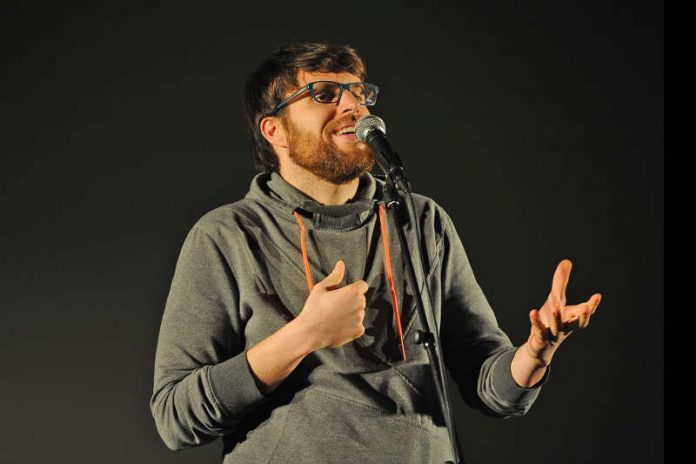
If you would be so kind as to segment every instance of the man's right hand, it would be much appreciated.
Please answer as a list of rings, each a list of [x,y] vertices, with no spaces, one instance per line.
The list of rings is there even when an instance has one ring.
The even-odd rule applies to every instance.
[[[267,396],[286,378],[290,375],[306,355],[318,349],[338,347],[359,337],[366,331],[362,324],[365,314],[366,301],[365,294],[369,286],[365,281],[359,280],[343,287],[339,288],[345,274],[345,262],[338,261],[333,270],[325,279],[314,286],[300,314],[293,320],[247,351],[247,360],[258,387]]]
[[[345,273],[345,263],[340,259],[330,274],[323,280],[315,285],[309,295],[301,312],[296,318],[296,322],[301,322],[317,349],[338,347],[350,342],[363,335],[365,331],[363,324],[365,313],[366,301],[365,294],[369,287],[365,280],[358,280],[348,285],[338,288],[342,281]]]

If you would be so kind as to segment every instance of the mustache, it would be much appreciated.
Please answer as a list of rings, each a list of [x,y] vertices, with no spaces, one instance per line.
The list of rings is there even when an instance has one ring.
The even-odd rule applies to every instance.
[[[352,124],[354,125],[357,121],[357,116],[353,116],[349,116],[343,117],[330,122],[326,126],[326,131],[331,134],[335,132],[338,128],[343,126]]]

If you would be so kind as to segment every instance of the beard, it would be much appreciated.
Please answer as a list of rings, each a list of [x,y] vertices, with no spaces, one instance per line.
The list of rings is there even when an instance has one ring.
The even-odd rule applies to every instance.
[[[325,127],[323,134],[319,137],[309,132],[304,132],[287,119],[283,118],[283,122],[287,133],[289,156],[293,162],[322,179],[337,185],[344,184],[371,170],[375,162],[374,154],[368,145],[357,141],[347,150],[340,148],[333,139],[333,135],[338,128],[350,121],[345,119],[332,122]]]

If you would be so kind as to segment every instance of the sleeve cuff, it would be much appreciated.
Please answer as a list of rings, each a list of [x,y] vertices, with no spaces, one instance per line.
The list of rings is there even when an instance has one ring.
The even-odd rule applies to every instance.
[[[267,398],[259,389],[246,357],[246,350],[225,361],[212,366],[209,371],[209,378],[212,389],[221,405],[228,414],[239,417],[245,414],[255,407],[258,403]]]
[[[497,359],[493,368],[493,384],[497,393],[508,402],[512,404],[523,404],[534,400],[537,396],[541,387],[546,383],[549,377],[551,366],[547,366],[543,377],[534,385],[528,388],[522,387],[516,383],[512,375],[511,364],[518,347],[513,348],[503,354]]]

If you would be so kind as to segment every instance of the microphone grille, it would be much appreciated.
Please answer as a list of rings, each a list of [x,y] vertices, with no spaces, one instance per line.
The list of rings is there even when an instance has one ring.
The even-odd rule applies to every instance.
[[[386,126],[384,122],[380,117],[373,115],[366,115],[358,120],[355,127],[355,132],[356,136],[360,141],[365,143],[367,136],[371,131],[376,129],[381,131],[382,133],[386,135]]]

